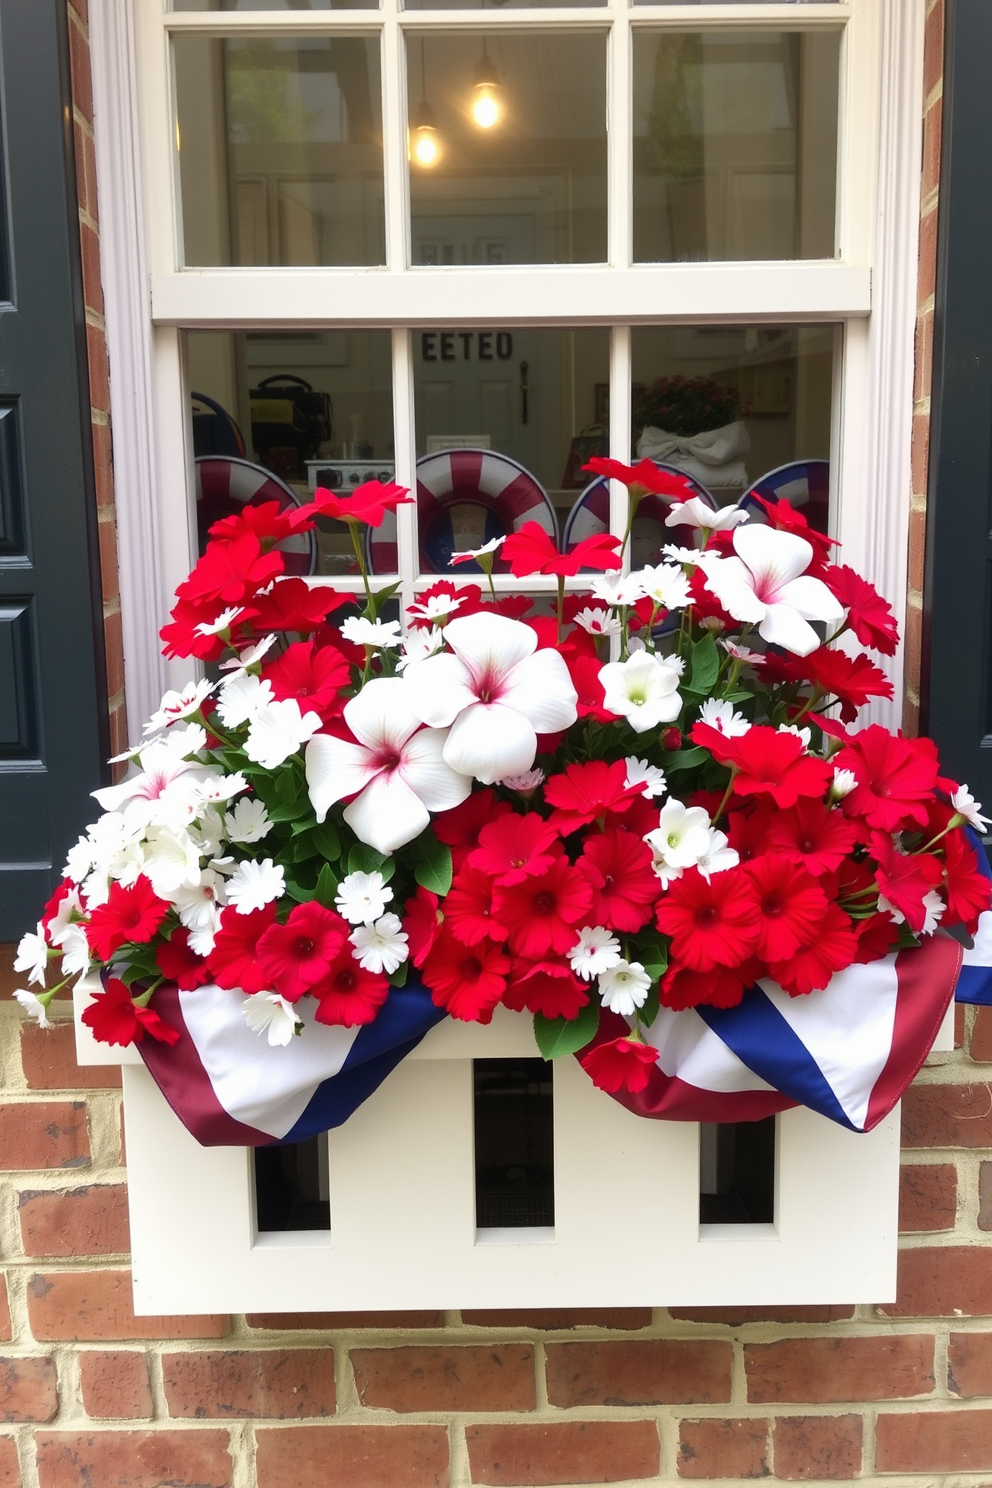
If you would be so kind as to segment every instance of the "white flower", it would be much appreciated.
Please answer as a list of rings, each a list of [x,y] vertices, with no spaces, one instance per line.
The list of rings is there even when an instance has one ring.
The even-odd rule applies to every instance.
[[[48,1029],[53,1026],[48,1017],[48,1009],[33,992],[27,989],[15,989],[12,995],[28,1015],[36,1020],[40,1027]]]
[[[225,817],[226,832],[229,840],[243,845],[258,841],[265,837],[272,828],[264,803],[256,798],[244,797],[237,804],[233,813],[227,813]]]
[[[665,520],[665,526],[672,527],[683,525],[713,531],[722,531],[731,529],[749,520],[749,513],[738,506],[734,505],[715,510],[699,497],[693,497],[685,501],[674,504]]]
[[[227,608],[220,613],[213,621],[198,623],[194,628],[195,633],[203,636],[218,634],[228,629],[243,612],[243,607],[236,606]]]
[[[238,671],[232,677],[225,679],[220,688],[217,711],[219,719],[225,728],[235,728],[254,721],[262,710],[274,701],[270,682],[246,671]]]
[[[60,946],[75,917],[82,914],[82,906],[78,889],[73,885],[61,900],[54,915],[50,918],[46,927],[47,941],[54,946]]]
[[[732,703],[708,697],[700,707],[700,720],[714,728],[728,738],[739,737],[747,733],[751,725],[745,717],[734,710]]]
[[[651,979],[641,964],[620,959],[610,968],[600,974],[598,980],[599,989],[603,1004],[613,1012],[628,1017],[645,1003],[652,984]]]
[[[629,606],[634,604],[645,595],[638,575],[634,574],[625,575],[617,573],[596,575],[592,582],[591,589],[592,595],[610,607]]]
[[[166,743],[150,742],[140,752],[141,771],[117,785],[96,790],[91,793],[107,813],[116,813],[122,808],[129,809],[129,824],[136,827],[154,819],[158,813],[165,820],[174,811],[185,817],[191,802],[195,800],[197,783],[212,772],[200,762],[184,760],[177,750],[169,747]]]
[[[221,663],[221,670],[241,672],[258,663],[276,642],[279,637],[275,634],[269,634],[259,640],[240,652],[238,656]]]
[[[395,914],[388,913],[379,917],[371,924],[364,924],[356,928],[349,937],[354,950],[353,954],[363,969],[375,973],[392,974],[408,957],[408,937],[402,930],[401,922]]]
[[[936,889],[931,889],[924,896],[922,902],[925,912],[924,924],[918,933],[925,935],[933,935],[946,908],[943,898]],[[905,915],[888,901],[883,894],[878,894],[878,912],[887,912],[895,924],[905,923]]]
[[[642,794],[649,799],[664,795],[667,785],[665,774],[659,767],[651,765],[647,760],[641,760],[634,756],[625,757],[626,772],[626,786],[630,788],[636,785],[642,785]]]
[[[950,797],[951,804],[955,812],[964,817],[971,826],[978,832],[984,834],[992,823],[982,813],[982,807],[973,797],[967,785],[961,785]]]
[[[63,936],[60,948],[62,955],[61,971],[64,976],[86,974],[90,965],[90,951],[83,927],[79,924],[70,926]]]
[[[200,818],[189,828],[189,834],[196,844],[201,857],[214,858],[220,853],[227,839],[224,815],[213,806],[208,806],[201,813]]]
[[[225,878],[217,870],[208,868],[201,872],[198,884],[181,887],[172,897],[172,902],[183,925],[191,931],[203,932],[214,935],[220,925],[220,910],[227,901]]]
[[[450,563],[453,564],[483,557],[496,552],[502,545],[505,540],[504,535],[492,539],[477,550],[467,550],[452,553]]]
[[[510,789],[524,793],[532,792],[545,782],[545,774],[542,768],[538,767],[520,774],[504,777],[500,784]]]
[[[181,692],[170,690],[164,694],[158,711],[153,714],[143,730],[146,735],[158,732],[198,711],[204,700],[214,691],[214,685],[205,679],[188,684]],[[140,747],[131,753],[140,752]]]
[[[445,730],[420,728],[421,719],[411,706],[414,695],[403,678],[374,678],[344,708],[344,718],[357,743],[322,734],[311,740],[306,751],[306,776],[310,798],[319,822],[323,822],[331,805],[345,797],[355,796],[342,814],[359,839],[387,855],[413,839],[428,825],[431,811],[441,811],[459,804],[471,793],[471,779],[450,767],[442,757],[448,735]],[[416,667],[429,666],[444,658],[416,663]]]
[[[409,606],[407,613],[417,619],[428,621],[434,621],[450,614],[464,603],[462,596],[455,596],[439,592]]]
[[[347,875],[340,883],[335,899],[335,904],[340,914],[351,924],[366,925],[383,917],[386,905],[393,899],[393,891],[385,882],[380,872],[355,871]]]
[[[208,804],[227,803],[235,796],[248,789],[248,781],[242,772],[238,771],[227,775],[217,772],[205,776],[199,783],[198,792],[201,803]]]
[[[186,831],[176,832],[167,827],[154,826],[148,829],[143,852],[142,871],[149,878],[156,895],[167,900],[182,886],[196,887],[200,878],[200,855],[198,845]]]
[[[444,633],[439,627],[435,626],[428,629],[419,629],[412,631],[403,641],[403,655],[397,662],[396,671],[401,672],[412,662],[423,660],[441,651],[444,647]]]
[[[44,926],[39,920],[35,932],[24,934],[19,943],[13,965],[15,972],[27,972],[29,981],[44,986],[46,969],[48,958],[48,949]]]
[[[287,1046],[292,1042],[296,1027],[303,1022],[289,1001],[276,992],[261,992],[246,998],[243,1007],[243,1013],[249,1028],[258,1035],[266,1031],[270,1047]]]
[[[678,717],[682,703],[678,691],[679,673],[664,660],[651,653],[640,651],[630,655],[625,662],[607,662],[600,670],[599,677],[604,690],[604,707],[616,716],[625,717],[636,732],[642,733],[657,727],[660,723],[671,723]]]
[[[296,700],[291,698],[268,704],[251,723],[243,748],[249,759],[267,769],[275,769],[296,752],[316,734],[323,724],[318,713],[309,710],[303,715]]]
[[[670,610],[685,607],[691,600],[689,580],[680,566],[671,563],[645,567],[635,576],[639,581],[644,594],[657,606]]]
[[[399,621],[372,621],[363,617],[352,617],[345,619],[340,628],[341,634],[353,643],[379,649],[386,649],[399,646],[401,627]]]
[[[852,771],[845,769],[835,769],[830,794],[832,800],[837,801],[842,799],[851,793],[857,785],[857,778]]]
[[[226,890],[229,903],[233,904],[238,914],[246,915],[281,897],[285,891],[284,867],[275,865],[271,858],[262,860],[246,860],[240,863],[227,883]]]
[[[575,615],[575,622],[578,626],[591,635],[609,637],[621,634],[622,626],[620,619],[609,612],[600,608],[586,607]]]
[[[739,854],[735,849],[728,847],[728,836],[718,829],[710,828],[709,835],[709,844],[707,850],[697,861],[696,866],[701,875],[709,882],[712,874],[722,872],[737,866],[739,862]]]
[[[802,727],[792,724],[790,725],[780,725],[777,732],[791,734],[800,739],[803,747],[804,751],[808,751],[810,746],[812,736],[811,729],[806,727]]]
[[[739,645],[729,640],[722,639],[717,642],[735,660],[756,667],[765,666],[767,659],[765,654],[756,652],[744,646]]]
[[[555,733],[577,721],[577,695],[560,652],[551,648],[537,649],[537,636],[529,626],[497,614],[481,613],[449,622],[444,635],[454,654],[445,653],[408,667],[403,678],[413,713],[432,728],[452,727],[443,746],[443,758],[451,769],[489,784],[533,767],[539,733]]]
[[[207,733],[202,725],[194,723],[181,723],[171,727],[168,733],[159,740],[165,748],[173,751],[180,759],[187,759],[205,748],[207,741]]]
[[[703,558],[703,552],[689,548],[685,548],[675,544],[665,544],[662,548],[662,554],[672,562],[681,565],[698,566]]]
[[[683,802],[671,797],[660,811],[659,826],[644,838],[653,851],[655,870],[659,877],[666,877],[664,870],[679,870],[677,876],[686,868],[694,866],[711,851],[710,826],[708,813],[702,807],[686,807]]]
[[[578,941],[567,953],[573,972],[582,979],[589,981],[621,963],[620,943],[607,928],[597,926],[580,928]]]
[[[809,654],[822,643],[808,621],[837,622],[844,618],[844,610],[825,584],[805,573],[813,557],[812,545],[796,534],[761,525],[749,525],[735,529],[733,539],[736,558],[705,557],[704,566],[707,586],[734,619],[756,625],[763,639],[802,657]]]

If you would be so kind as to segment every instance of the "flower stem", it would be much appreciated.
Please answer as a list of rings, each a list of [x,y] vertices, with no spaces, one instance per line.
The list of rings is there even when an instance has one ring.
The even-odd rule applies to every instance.
[[[714,826],[720,818],[732,793],[735,777],[738,772],[735,767],[731,767],[731,775],[722,799],[711,821]]]
[[[358,533],[358,524],[352,519],[346,519],[354,552],[359,566],[365,591],[368,614],[368,618],[375,619],[374,598],[368,580],[368,575]]]
[[[565,592],[565,580],[564,575],[560,574],[557,577],[558,592],[557,605],[557,641],[560,646],[563,638],[563,611]]]

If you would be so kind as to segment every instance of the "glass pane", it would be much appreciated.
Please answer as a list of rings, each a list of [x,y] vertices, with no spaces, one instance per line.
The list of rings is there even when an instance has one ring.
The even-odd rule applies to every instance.
[[[189,332],[186,337],[197,491],[198,524],[201,547],[209,525],[247,502],[278,500],[285,506],[306,502],[318,484],[343,493],[372,477],[390,481],[394,473],[391,350],[389,331]],[[322,519],[316,538],[291,539],[286,571],[297,574],[341,575],[359,572],[345,525]]]
[[[743,498],[759,517],[762,509],[748,493],[755,491],[767,499],[789,499],[819,531],[828,531],[829,466],[835,331],[831,326],[678,327],[635,327],[632,332],[633,442],[636,453],[676,467],[694,478],[721,506]],[[635,565],[648,561],[666,539],[652,514],[637,517],[633,536]]]
[[[172,0],[171,10],[176,11],[223,12],[238,12],[264,10],[271,11],[306,11],[336,9],[378,9],[377,0]]]
[[[824,258],[834,256],[840,32],[661,32],[639,31],[634,41],[634,257],[636,262]]]
[[[476,1210],[477,1228],[533,1228],[554,1226],[554,1119],[552,1066],[539,1059],[479,1060],[473,1061]]]
[[[424,573],[449,573],[450,552],[475,548],[529,520],[538,520],[553,536],[563,530],[570,509],[591,478],[580,469],[590,455],[607,452],[608,428],[609,332],[599,328],[576,330],[510,328],[499,330],[415,331],[414,362],[420,561]]]
[[[257,1228],[260,1232],[318,1230],[330,1231],[328,1152],[328,1134],[324,1133],[301,1142],[254,1149],[254,1173]]]
[[[412,235],[412,262],[429,265],[600,262],[606,259],[606,36],[598,34],[501,34],[494,38],[436,34],[408,37]]]
[[[700,1222],[721,1224],[772,1223],[774,1218],[776,1118],[772,1116],[759,1121],[718,1125],[703,1124],[700,1128]]]
[[[374,37],[294,38],[217,38],[179,35],[174,38],[184,262],[189,265],[377,265],[385,262],[379,41]]]

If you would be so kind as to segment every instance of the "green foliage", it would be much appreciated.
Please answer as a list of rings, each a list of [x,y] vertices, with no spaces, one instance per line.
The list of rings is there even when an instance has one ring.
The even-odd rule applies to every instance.
[[[335,909],[335,899],[338,889],[338,880],[329,864],[324,863],[318,876],[313,898],[327,909]]]
[[[600,1004],[592,998],[580,1011],[576,1018],[570,1020],[563,1017],[551,1019],[535,1013],[533,1023],[535,1039],[542,1057],[547,1061],[574,1053],[586,1046],[595,1035],[599,1024]]]
[[[682,771],[694,768],[707,762],[711,757],[706,749],[694,746],[689,748],[671,752],[662,756],[662,765],[666,774],[670,775]]]
[[[379,852],[366,844],[358,842],[353,845],[349,851],[347,869],[348,873],[362,872],[369,873],[378,872],[382,875],[383,883],[387,882],[392,878],[395,866],[392,858]]]
[[[720,668],[720,657],[714,637],[707,632],[700,641],[693,646],[690,676],[687,690],[699,694],[708,696],[716,683]]]
[[[425,832],[417,841],[417,846],[422,849],[422,854],[415,868],[415,877],[418,884],[442,898],[448,893],[452,882],[452,861],[450,849],[444,844],[440,843],[432,832]]]

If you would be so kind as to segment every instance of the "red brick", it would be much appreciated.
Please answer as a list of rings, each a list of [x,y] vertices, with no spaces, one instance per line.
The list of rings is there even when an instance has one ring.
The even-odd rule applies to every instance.
[[[748,1400],[755,1403],[781,1402],[820,1403],[908,1398],[934,1392],[934,1341],[932,1336],[886,1336],[863,1338],[790,1338],[767,1344],[749,1344],[744,1349]]]
[[[551,1331],[561,1331],[588,1326],[619,1331],[633,1331],[650,1326],[653,1320],[653,1313],[651,1308],[602,1308],[568,1309],[543,1308],[539,1309],[513,1310],[480,1309],[463,1311],[461,1317],[465,1325],[497,1328],[520,1327]]]
[[[119,608],[104,616],[104,637],[106,661],[108,695],[112,697],[123,691],[125,678],[122,626],[122,618]]]
[[[908,537],[907,580],[910,593],[923,591],[926,538],[926,511],[915,507],[909,514]],[[921,633],[921,610],[919,604],[908,604],[904,629]],[[909,664],[915,685],[919,677],[919,645],[915,638],[911,644],[904,635],[904,646],[912,646]]]
[[[938,1248],[903,1250],[899,1252],[897,1300],[893,1303],[882,1304],[880,1310],[888,1315],[897,1317],[966,1316],[984,1316],[992,1310],[992,1249],[976,1246],[955,1246]]]
[[[39,1488],[140,1488],[230,1488],[232,1472],[228,1432],[219,1430],[193,1430],[187,1428],[163,1431],[41,1432],[36,1434]]]
[[[466,1430],[472,1482],[500,1488],[545,1488],[545,1484],[604,1483],[655,1477],[660,1469],[660,1445],[655,1422],[647,1420],[632,1422],[581,1422],[554,1424],[476,1425]]]
[[[79,213],[93,214],[91,208],[91,184],[87,177],[87,166],[86,133],[80,119],[73,117],[73,137],[76,191]]]
[[[913,1233],[953,1229],[956,1220],[957,1174],[954,1164],[904,1165],[901,1170],[900,1179],[899,1228],[902,1233]]]
[[[860,1415],[838,1416],[801,1416],[776,1418],[773,1429],[774,1471],[776,1477],[792,1480],[840,1480],[857,1477],[861,1470],[863,1424]]]
[[[56,1415],[59,1402],[57,1376],[54,1360],[49,1357],[0,1357],[0,1419],[6,1423],[21,1422],[48,1422]]]
[[[985,1082],[960,1085],[913,1085],[907,1090],[902,1103],[902,1143],[908,1148],[955,1147],[978,1148],[992,1145],[992,1096]]]
[[[229,1318],[221,1316],[136,1317],[133,1309],[130,1272],[125,1270],[39,1272],[29,1278],[27,1290],[29,1318],[32,1334],[39,1341],[112,1341],[130,1339],[220,1338],[229,1331]]]
[[[21,1488],[21,1476],[19,1467],[16,1441],[10,1436],[0,1436],[0,1488]]]
[[[980,1471],[992,1468],[992,1410],[965,1411],[949,1410],[880,1415],[876,1428],[876,1471],[883,1472],[923,1473]]]
[[[110,375],[105,334],[100,327],[87,323],[86,330],[90,407],[105,413],[110,412]]]
[[[363,1406],[398,1411],[476,1411],[531,1410],[537,1406],[533,1348],[522,1344],[506,1344],[498,1346],[416,1347],[353,1350],[350,1355],[358,1393]]]
[[[942,76],[943,66],[944,13],[942,3],[932,9],[926,19],[924,38],[924,99],[929,98]]]
[[[121,1075],[119,1066],[103,1066],[81,1067],[76,1063],[74,1026],[70,1019],[43,1030],[36,1022],[26,1022],[21,1028],[21,1056],[23,1072],[29,1088],[45,1090],[74,1090],[96,1088],[120,1088]]]
[[[335,1409],[334,1352],[328,1348],[309,1349],[242,1351],[210,1351],[168,1354],[162,1356],[163,1382],[169,1413],[173,1416],[192,1417],[297,1419],[332,1415]]]
[[[444,1328],[444,1313],[439,1311],[425,1311],[361,1312],[247,1314],[246,1321],[249,1327],[272,1331],[335,1331],[369,1329],[407,1329]]]
[[[931,378],[933,343],[934,313],[931,308],[917,315],[915,340],[914,363],[914,401],[929,397],[931,393]],[[926,219],[921,223],[920,248],[923,252]]]
[[[912,422],[911,465],[911,480],[912,494],[925,497],[928,487],[929,432],[930,424],[928,415],[919,413],[914,415]]]
[[[108,710],[110,747],[115,755],[125,752],[129,746],[129,736],[126,709],[122,700]],[[112,767],[112,777],[117,784],[127,769],[121,762]],[[124,1162],[123,1149],[123,1122],[121,1121],[122,1144],[121,1151],[121,1161]]]
[[[0,1341],[8,1342],[12,1341],[13,1335],[8,1293],[7,1280],[6,1275],[0,1275]]]
[[[949,1340],[948,1363],[948,1389],[961,1398],[969,1398],[992,1395],[992,1334],[968,1333],[952,1333]]]
[[[769,1475],[768,1446],[769,1422],[764,1419],[683,1420],[680,1424],[677,1466],[679,1477],[696,1479],[711,1478],[757,1478]]]
[[[85,1102],[23,1102],[0,1105],[0,1169],[14,1170],[72,1168],[89,1166],[90,1154]]]
[[[28,1256],[84,1256],[128,1253],[130,1246],[126,1187],[121,1184],[107,1184],[60,1191],[23,1191],[19,1197],[19,1215],[23,1249]]]
[[[954,1004],[954,1045],[955,1049],[963,1048],[965,1043],[966,1021],[966,1005],[959,1003]]]
[[[93,117],[93,105],[90,74],[89,49],[85,38],[77,26],[71,23],[68,28],[69,33],[72,91],[73,105],[91,122]]]
[[[102,600],[106,602],[118,599],[120,594],[116,524],[110,511],[102,514],[98,524]]]
[[[698,1340],[646,1340],[638,1342],[599,1342],[556,1344],[546,1346],[548,1399],[553,1406],[695,1404],[730,1401],[731,1389],[732,1344]]]
[[[83,1405],[87,1414],[94,1419],[150,1419],[154,1412],[146,1356],[141,1352],[118,1350],[94,1351],[79,1353]]]
[[[114,502],[112,443],[111,428],[109,424],[96,423],[91,425],[97,505],[101,510],[112,510]]]
[[[921,217],[919,236],[918,299],[920,303],[928,301],[935,291],[936,273],[937,238],[938,215],[935,207]],[[930,395],[931,387],[929,378],[925,394]],[[932,373],[932,339],[930,351]]]
[[[926,112],[924,119],[921,182],[921,195],[925,198],[939,185],[942,129],[942,114],[941,101],[937,100]]]
[[[982,1063],[992,1062],[992,1007],[978,1007],[976,1010],[969,1049],[971,1060]]]
[[[978,1225],[981,1230],[992,1230],[992,1162],[982,1161],[979,1168],[979,1202]]]
[[[752,1323],[771,1322],[787,1324],[824,1323],[849,1319],[854,1316],[854,1305],[834,1305],[776,1306],[764,1305],[725,1307],[675,1308],[669,1309],[672,1319],[698,1323],[727,1325],[737,1327]]]
[[[86,222],[79,223],[83,287],[86,308],[103,315],[104,305],[101,277],[99,237],[95,230]]]
[[[448,1445],[446,1428],[432,1424],[403,1426],[356,1425],[257,1430],[257,1488],[300,1488],[301,1484],[339,1485],[343,1488],[448,1488]]]

